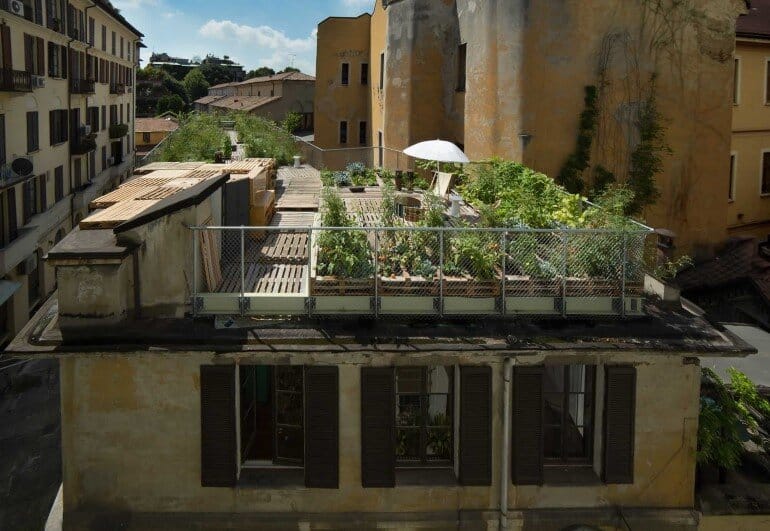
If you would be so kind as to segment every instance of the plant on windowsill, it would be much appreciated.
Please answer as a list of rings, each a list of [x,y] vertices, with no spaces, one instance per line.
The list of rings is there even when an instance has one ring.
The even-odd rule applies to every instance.
[[[127,135],[128,131],[128,124],[112,124],[109,128],[109,137],[112,139],[118,139],[123,137]]]
[[[93,151],[97,148],[96,141],[96,134],[91,134],[89,135],[85,135],[78,140],[76,140],[72,143],[71,150],[72,155],[82,155]]]

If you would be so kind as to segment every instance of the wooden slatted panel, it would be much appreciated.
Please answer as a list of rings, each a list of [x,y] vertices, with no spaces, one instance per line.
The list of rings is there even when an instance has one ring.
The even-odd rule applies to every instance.
[[[120,202],[104,210],[98,211],[83,220],[79,223],[79,227],[83,230],[94,229],[112,229],[146,210],[158,202],[157,200],[139,201],[132,200]]]
[[[603,473],[605,483],[622,484],[632,484],[634,480],[634,458],[636,374],[636,369],[631,366],[607,366],[605,373],[604,449],[604,460]]]
[[[490,367],[461,367],[460,406],[459,480],[462,485],[490,486],[492,482],[492,372]]]
[[[130,200],[145,194],[158,188],[154,186],[147,186],[140,184],[135,184],[132,182],[124,185],[115,190],[92,201],[89,206],[92,210],[108,208],[120,202]]]
[[[221,263],[219,251],[219,237],[211,232],[203,230],[198,232],[199,236],[199,245],[204,276],[209,290],[223,292],[232,292],[220,290],[223,274],[221,268]],[[237,277],[240,281],[239,265],[238,267]]]
[[[305,440],[305,486],[311,488],[328,488],[335,489],[339,487],[339,401],[338,368],[334,366],[308,366],[305,370],[305,431],[308,435]]]
[[[513,393],[513,426],[512,449],[512,474],[514,484],[525,485],[540,485],[543,481],[543,428],[542,424],[543,406],[543,367],[519,367],[514,370]]]
[[[194,170],[205,165],[205,163],[197,162],[156,162],[140,167],[139,170],[143,173],[147,173],[162,170]]]
[[[212,178],[223,174],[223,171],[211,170],[204,170],[200,169],[191,172],[179,177],[185,179],[196,179],[200,180]]]
[[[384,368],[362,367],[361,372],[361,474],[363,487],[395,487],[395,434],[394,430],[395,416],[395,381],[393,368]]]
[[[150,175],[132,179],[129,183],[134,186],[158,186],[165,185],[180,177],[176,176],[169,176],[163,177],[157,176]]]
[[[139,200],[159,200],[164,199],[173,195],[182,190],[182,188],[175,188],[167,186],[154,188],[139,196],[134,199]]]
[[[246,263],[244,279],[246,293],[281,295],[299,295],[303,293],[307,276],[307,266],[299,264],[262,264]],[[226,265],[222,270],[222,276],[216,291],[220,293],[240,293],[241,286],[240,265]]]
[[[236,373],[234,365],[200,366],[201,426],[201,485],[205,487],[233,487],[236,483],[237,473],[236,414],[235,401]]]

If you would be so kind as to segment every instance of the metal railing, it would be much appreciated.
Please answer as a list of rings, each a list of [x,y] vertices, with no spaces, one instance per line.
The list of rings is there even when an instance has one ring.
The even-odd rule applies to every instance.
[[[12,92],[28,92],[32,91],[32,75],[25,71],[20,71],[7,68],[2,68],[0,71],[0,90]]]
[[[71,78],[70,81],[71,92],[74,94],[91,94],[95,92],[95,84],[94,80],[75,78]]]
[[[126,93],[126,84],[122,83],[118,83],[112,82],[114,83],[110,83],[110,87],[109,92],[112,95],[122,95]]]
[[[364,164],[368,167],[382,167],[392,170],[401,170],[406,171],[415,169],[415,159],[406,155],[401,150],[383,147],[359,147],[328,149],[323,149],[300,138],[295,136],[296,146],[299,154],[304,162],[318,169],[344,170],[349,164],[359,162]]]
[[[192,304],[195,315],[230,313],[248,315],[414,315],[440,317],[448,315],[536,315],[553,316],[602,315],[625,317],[641,315],[645,242],[651,231],[642,225],[628,230],[468,228],[386,227],[192,227]]]

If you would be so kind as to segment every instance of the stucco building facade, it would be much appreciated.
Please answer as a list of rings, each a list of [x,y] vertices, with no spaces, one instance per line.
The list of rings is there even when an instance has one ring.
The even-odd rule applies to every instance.
[[[597,87],[597,127],[592,136],[589,165],[581,177],[590,186],[600,165],[622,181],[629,172],[632,154],[639,144],[638,111],[654,96],[671,153],[662,152],[662,170],[656,180],[660,198],[643,213],[649,224],[674,231],[677,246],[697,256],[709,254],[727,235],[728,215],[724,192],[729,156],[735,20],[747,7],[743,0],[698,1],[686,4],[657,0],[546,3],[406,0],[395,2],[377,1],[372,13],[356,18],[329,18],[318,26],[316,142],[322,149],[365,145],[375,148],[374,160],[388,165],[389,152],[376,153],[379,146],[400,150],[416,142],[439,137],[460,144],[473,161],[495,156],[518,160],[555,178],[576,148],[586,86]],[[368,70],[367,81],[360,75],[362,67]]]
[[[132,169],[134,97],[132,87],[142,35],[106,1],[73,0],[38,2],[3,2],[0,12],[0,28],[2,32],[2,75],[0,81],[0,346],[11,339],[24,325],[35,308],[52,290],[55,284],[54,271],[43,263],[42,256],[88,213],[88,202],[129,175]]]

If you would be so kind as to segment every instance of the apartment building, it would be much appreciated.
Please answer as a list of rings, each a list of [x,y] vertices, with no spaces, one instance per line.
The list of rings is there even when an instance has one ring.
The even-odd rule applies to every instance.
[[[130,189],[98,199],[106,209],[86,219],[47,255],[57,270],[58,294],[19,335],[7,352],[13,356],[58,359],[61,366],[64,529],[161,529],[494,529],[557,530],[582,528],[695,530],[699,526],[694,494],[700,378],[698,356],[741,356],[752,351],[732,336],[680,307],[645,302],[642,316],[598,317],[596,303],[580,317],[555,317],[553,300],[536,311],[524,292],[509,297],[508,304],[526,300],[530,309],[509,320],[487,295],[465,290],[446,303],[478,312],[438,316],[432,295],[424,306],[417,290],[400,308],[400,318],[376,316],[404,298],[363,291],[356,279],[324,293],[313,280],[285,293],[258,287],[293,267],[308,274],[311,259],[296,227],[303,212],[277,214],[291,229],[266,238],[255,232],[191,232],[191,227],[218,226],[239,212],[249,183],[241,178],[248,160],[231,165],[157,164],[145,168]],[[149,186],[160,202],[142,201],[134,186]],[[310,171],[280,168],[277,188],[287,188],[293,171]]]
[[[277,121],[282,121],[288,113],[298,113],[302,118],[299,131],[312,131],[314,127],[313,116],[314,118],[315,77],[299,72],[287,72],[268,76],[253,78],[245,81],[221,84],[209,88],[208,95],[194,102],[196,110],[203,112],[220,112],[237,111],[250,113]]]
[[[734,79],[732,145],[727,193],[728,209],[728,228],[730,236],[750,236],[766,240],[770,234],[770,0],[752,0],[748,14],[739,17],[737,24]]]
[[[394,152],[420,141],[440,138],[458,143],[474,161],[496,156],[516,160],[556,178],[578,150],[587,150],[585,168],[579,172],[589,187],[607,170],[622,182],[632,169],[632,155],[640,144],[639,113],[654,99],[671,153],[661,152],[662,166],[655,183],[660,197],[643,213],[649,224],[672,231],[675,245],[697,257],[708,255],[728,236],[728,209],[724,197],[730,147],[732,65],[735,21],[748,8],[745,0],[696,0],[692,2],[631,2],[620,0],[541,2],[500,0],[486,1],[376,0],[373,11],[355,18],[331,17],[318,25],[316,116],[315,143],[322,148],[373,147],[373,162],[394,166]],[[581,114],[596,112],[596,131],[581,132]],[[598,98],[586,109],[586,87],[597,88]]]
[[[0,80],[0,346],[12,338],[56,285],[53,271],[41,259],[81,219],[87,215],[89,202],[131,174],[134,147],[132,141],[134,106],[133,82],[142,36],[108,1],[98,0],[36,0],[3,0],[0,4],[0,29],[2,35],[2,66]]]

